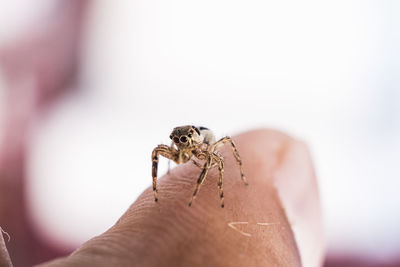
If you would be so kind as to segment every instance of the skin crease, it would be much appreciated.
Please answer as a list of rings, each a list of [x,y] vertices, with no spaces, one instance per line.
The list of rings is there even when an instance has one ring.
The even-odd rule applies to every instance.
[[[309,153],[303,144],[281,133],[271,130],[255,130],[234,137],[240,155],[243,161],[244,171],[250,184],[246,187],[240,179],[240,172],[230,149],[227,145],[220,149],[225,161],[224,184],[225,208],[220,207],[217,184],[217,169],[211,170],[191,208],[187,205],[193,192],[200,170],[190,162],[179,166],[160,179],[158,184],[159,202],[155,203],[151,187],[147,189],[118,221],[115,225],[103,234],[88,241],[68,257],[57,259],[39,266],[275,266],[321,266],[324,252],[321,217],[316,184]],[[244,225],[235,225],[241,231],[251,234],[250,238],[227,226],[231,222],[249,222]],[[305,232],[293,232],[293,220],[298,230]],[[260,225],[256,223],[275,223],[270,225]],[[300,186],[302,181],[306,180],[307,184]],[[310,248],[314,248],[314,253],[309,253]],[[311,222],[309,228],[305,222]]]

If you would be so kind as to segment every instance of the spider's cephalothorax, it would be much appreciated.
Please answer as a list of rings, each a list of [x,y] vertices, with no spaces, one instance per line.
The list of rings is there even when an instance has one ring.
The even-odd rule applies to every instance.
[[[157,180],[157,172],[159,157],[161,155],[173,161],[178,164],[186,162],[190,160],[197,166],[202,169],[200,176],[197,181],[197,185],[188,206],[191,206],[210,168],[217,166],[219,171],[218,188],[219,186],[219,194],[221,201],[221,207],[224,207],[224,202],[223,187],[222,183],[224,167],[224,160],[222,156],[217,153],[216,148],[225,143],[230,143],[231,145],[234,156],[239,165],[242,180],[247,186],[247,181],[244,175],[241,160],[233,140],[229,137],[225,137],[216,142],[213,133],[206,127],[187,126],[175,127],[170,135],[172,142],[171,146],[163,145],[159,145],[153,150],[152,157],[152,166],[153,188],[155,199],[155,201],[158,201],[156,184]],[[196,158],[205,162],[203,166],[193,159]]]

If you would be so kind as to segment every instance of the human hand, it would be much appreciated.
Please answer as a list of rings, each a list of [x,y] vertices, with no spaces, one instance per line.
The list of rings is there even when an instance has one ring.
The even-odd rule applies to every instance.
[[[243,162],[244,170],[250,185],[245,187],[240,178],[240,172],[229,147],[226,146],[220,150],[225,159],[224,185],[225,199],[225,208],[220,207],[217,184],[217,170],[210,171],[192,207],[187,206],[200,171],[196,166],[190,163],[178,167],[160,179],[158,184],[159,202],[155,203],[151,187],[147,189],[118,221],[115,225],[103,234],[88,241],[69,256],[45,263],[40,266],[278,266],[322,266],[324,251],[321,217],[316,181],[309,153],[303,144],[281,133],[270,130],[258,130],[242,134],[234,138]]]

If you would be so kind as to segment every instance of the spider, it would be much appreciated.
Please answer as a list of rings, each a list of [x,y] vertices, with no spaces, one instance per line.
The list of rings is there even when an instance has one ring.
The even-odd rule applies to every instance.
[[[248,185],[246,178],[243,171],[242,162],[232,138],[228,137],[225,137],[216,142],[214,135],[207,127],[187,126],[175,127],[170,135],[172,142],[170,146],[164,145],[159,145],[152,151],[152,168],[153,190],[156,203],[158,201],[157,178],[157,174],[159,155],[161,155],[178,164],[185,163],[191,160],[196,166],[202,169],[195,189],[189,204],[189,208],[196,197],[196,196],[210,169],[217,166],[219,173],[218,183],[219,193],[222,209],[224,206],[223,179],[224,163],[224,159],[217,151],[218,147],[226,143],[231,143],[233,154],[240,168],[241,178],[245,185]],[[203,166],[195,160],[195,158],[206,161]]]

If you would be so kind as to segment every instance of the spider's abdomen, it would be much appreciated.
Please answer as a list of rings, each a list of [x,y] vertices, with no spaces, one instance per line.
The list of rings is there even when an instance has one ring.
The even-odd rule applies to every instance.
[[[208,144],[212,144],[216,142],[214,134],[213,135],[212,131],[205,127],[201,126],[198,127],[198,128],[200,131],[201,136],[204,138],[203,141],[204,143]]]

